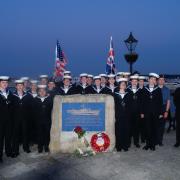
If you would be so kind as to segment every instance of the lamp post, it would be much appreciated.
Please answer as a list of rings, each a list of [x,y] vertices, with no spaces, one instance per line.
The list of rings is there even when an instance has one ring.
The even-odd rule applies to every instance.
[[[138,42],[138,40],[136,40],[133,36],[131,31],[130,34],[128,38],[124,41],[128,50],[128,54],[127,52],[124,56],[127,62],[130,66],[130,72],[132,75],[133,71],[133,63],[135,63],[137,61],[138,57],[138,55],[135,51],[136,46]]]

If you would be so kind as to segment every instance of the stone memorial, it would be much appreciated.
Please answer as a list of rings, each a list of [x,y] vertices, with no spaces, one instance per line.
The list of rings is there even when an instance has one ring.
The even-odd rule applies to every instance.
[[[108,95],[101,95],[81,95],[59,96],[55,96],[54,101],[52,116],[52,123],[50,135],[50,143],[49,147],[51,153],[61,152],[64,153],[73,153],[76,149],[78,144],[78,140],[77,136],[73,131],[76,126],[79,126],[86,130],[86,139],[90,142],[93,135],[99,132],[104,132],[109,136],[110,140],[110,145],[107,151],[109,152],[113,150],[115,145],[115,119],[114,104],[114,100],[112,96]]]

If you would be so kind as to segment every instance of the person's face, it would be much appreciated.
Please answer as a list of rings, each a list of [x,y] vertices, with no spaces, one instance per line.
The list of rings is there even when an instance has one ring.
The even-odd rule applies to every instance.
[[[127,86],[126,83],[127,82],[121,82],[119,85],[119,89],[122,90],[124,90],[125,91]]]
[[[18,84],[17,83],[16,88],[18,92],[22,92],[24,89],[24,84]]]
[[[114,85],[115,81],[115,79],[113,78],[109,78],[108,80],[109,84]]]
[[[96,86],[100,86],[101,84],[101,80],[100,79],[96,79],[95,82],[95,83]]]
[[[131,85],[135,87],[137,87],[138,83],[138,80],[136,79],[132,79],[131,81]]]
[[[0,81],[0,88],[5,90],[8,86],[8,81]]]
[[[87,77],[81,77],[81,80],[80,80],[82,84],[86,84],[87,82]]]
[[[149,80],[149,84],[151,85],[155,85],[156,81],[156,78],[152,77],[150,77]]]
[[[165,83],[165,79],[163,78],[159,78],[158,81],[158,85],[163,86]]]
[[[55,87],[55,83],[53,82],[49,82],[48,84],[48,88],[49,90],[53,90]]]
[[[89,77],[87,80],[88,85],[91,85],[93,83],[93,79]]]
[[[101,82],[102,84],[106,84],[107,82],[106,78],[105,77],[101,77]]]
[[[70,79],[64,79],[63,83],[64,83],[65,86],[69,86],[70,84]]]
[[[46,79],[48,78],[42,78],[40,82],[42,85],[47,85],[48,80]]]
[[[40,88],[38,91],[38,95],[41,97],[47,96],[45,95],[47,94],[45,89],[44,88]]]
[[[139,86],[142,87],[144,86],[144,80],[139,80]]]
[[[28,80],[25,80],[24,83],[24,88],[26,88],[30,85],[29,84]]]
[[[33,92],[37,91],[37,85],[35,84],[31,84],[31,91],[35,91]]]

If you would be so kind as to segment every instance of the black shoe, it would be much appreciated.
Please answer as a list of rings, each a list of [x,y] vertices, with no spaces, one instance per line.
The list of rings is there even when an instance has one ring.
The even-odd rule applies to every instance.
[[[45,147],[45,152],[49,152],[49,148],[47,147]]]
[[[161,147],[164,146],[163,143],[159,143],[160,148]]]
[[[167,131],[168,134],[170,132],[170,128],[168,128]]]
[[[155,151],[155,146],[150,147],[151,150],[154,151]]]
[[[11,157],[12,153],[6,153],[7,158],[8,157]]]
[[[0,159],[0,163],[3,163],[3,160],[1,156]]]
[[[116,147],[117,152],[119,152],[123,149],[121,147]]]
[[[19,154],[20,153],[12,153],[11,156],[12,158],[16,158]]]
[[[145,140],[141,140],[141,143],[144,144],[145,142]]]
[[[128,150],[128,148],[123,148],[124,152],[127,152]]]
[[[27,153],[31,153],[30,149],[28,149],[24,151]]]
[[[135,144],[136,147],[139,148],[140,148],[140,145],[139,144]]]
[[[175,147],[179,147],[180,145],[180,143],[177,143],[173,146]]]
[[[41,153],[43,152],[43,149],[38,149],[38,152]]]
[[[148,150],[149,148],[149,146],[145,145],[143,148],[143,150]]]

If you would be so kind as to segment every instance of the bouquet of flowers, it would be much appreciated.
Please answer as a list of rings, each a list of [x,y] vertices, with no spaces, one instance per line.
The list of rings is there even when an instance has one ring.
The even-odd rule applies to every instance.
[[[75,151],[75,154],[80,157],[83,156],[91,156],[95,155],[95,153],[92,149],[88,141],[85,136],[86,132],[87,131],[83,130],[80,126],[77,126],[74,130],[74,132],[78,135],[78,139],[80,143],[80,144]]]

